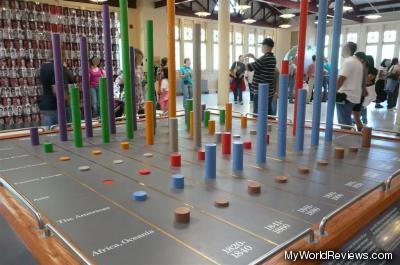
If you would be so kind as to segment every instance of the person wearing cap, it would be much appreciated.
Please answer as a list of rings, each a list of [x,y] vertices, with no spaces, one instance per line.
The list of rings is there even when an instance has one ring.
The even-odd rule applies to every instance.
[[[276,59],[272,51],[274,45],[274,41],[270,38],[265,38],[262,43],[262,50],[263,56],[257,59],[255,57],[253,54],[247,54],[245,57],[253,58],[255,61],[249,64],[248,67],[254,70],[253,85],[252,83],[251,89],[253,90],[254,96],[253,112],[258,114],[258,88],[259,84],[267,84],[269,88],[268,103],[268,115],[276,115],[276,101],[278,97],[278,88],[277,83],[279,72],[276,67]]]

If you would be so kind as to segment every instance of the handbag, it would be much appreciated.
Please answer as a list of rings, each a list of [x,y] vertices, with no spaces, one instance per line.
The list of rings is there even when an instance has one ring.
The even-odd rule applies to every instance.
[[[347,100],[347,95],[344,93],[337,92],[336,95],[336,102],[343,102]]]

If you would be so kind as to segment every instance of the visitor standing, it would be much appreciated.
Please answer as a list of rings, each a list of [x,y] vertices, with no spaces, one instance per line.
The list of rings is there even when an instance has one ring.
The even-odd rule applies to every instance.
[[[387,94],[387,107],[388,111],[393,111],[397,103],[397,99],[399,91],[400,68],[400,67],[398,58],[393,58],[391,64],[388,69],[387,81],[386,83],[385,90]]]
[[[377,97],[376,96],[376,101],[375,108],[382,108],[384,107],[380,104],[383,103],[386,99],[387,95],[385,91],[385,86],[387,78],[387,70],[391,63],[391,59],[384,59],[381,63],[378,72],[378,76],[377,74],[378,79],[376,82],[376,86],[375,86]]]
[[[184,61],[184,65],[180,67],[180,77],[183,83],[183,106],[185,110],[186,105],[186,101],[187,99],[191,99],[193,95],[192,86],[192,74],[191,61],[189,58],[185,58]]]
[[[231,87],[232,91],[233,89],[234,97],[234,102],[235,104],[240,103],[238,104],[243,105],[243,100],[242,91],[245,90],[245,86],[244,79],[245,69],[244,58],[241,54],[237,61],[233,63],[230,69],[230,77],[232,78]]]
[[[90,60],[89,79],[90,95],[92,111],[92,117],[98,117],[99,115],[99,81],[101,77],[105,76],[105,72],[103,68],[100,67],[100,58],[99,58],[95,56]]]

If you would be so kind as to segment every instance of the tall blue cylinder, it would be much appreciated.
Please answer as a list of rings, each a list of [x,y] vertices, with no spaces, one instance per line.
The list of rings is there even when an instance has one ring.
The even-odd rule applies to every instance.
[[[288,83],[288,75],[286,74],[282,74],[281,76],[280,74],[279,87],[278,112],[278,121],[277,144],[277,156],[281,157],[285,157],[286,155],[286,148],[287,126],[287,107],[288,89],[287,91]]]
[[[327,0],[319,0],[318,24],[317,29],[317,49],[316,60],[314,89],[313,105],[312,120],[311,145],[318,145],[319,143],[320,128],[321,110],[321,94],[323,83],[324,58],[325,36],[326,32],[327,10]]]
[[[297,118],[296,116],[297,121],[296,132],[295,147],[295,151],[298,152],[302,152],[304,148],[304,137],[306,109],[307,90],[305,89],[300,89],[299,88],[298,93]]]
[[[262,165],[266,163],[266,157],[267,147],[266,143],[267,131],[268,104],[269,88],[267,84],[259,84],[258,95],[258,109],[257,132],[257,148],[256,159],[258,165]]]
[[[332,142],[333,130],[333,122],[334,114],[336,99],[336,81],[338,74],[338,67],[340,42],[341,28],[342,24],[343,6],[343,0],[335,0],[335,11],[333,23],[332,45],[331,66],[331,71],[329,83],[328,97],[327,112],[326,118],[325,141],[328,142]]]
[[[235,172],[239,172],[243,171],[243,143],[241,142],[234,142],[233,145],[232,164],[232,171]]]
[[[215,179],[216,177],[216,144],[206,144],[205,147],[205,173],[204,178],[207,179]]]

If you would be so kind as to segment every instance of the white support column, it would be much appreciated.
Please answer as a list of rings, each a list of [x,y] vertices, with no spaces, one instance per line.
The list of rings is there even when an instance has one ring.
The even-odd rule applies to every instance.
[[[218,105],[224,105],[229,102],[229,52],[227,52],[227,47],[229,47],[229,40],[230,18],[230,12],[229,7],[230,3],[229,0],[219,0],[218,23],[218,32],[219,40],[218,44],[219,50],[219,58],[218,91]]]

